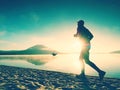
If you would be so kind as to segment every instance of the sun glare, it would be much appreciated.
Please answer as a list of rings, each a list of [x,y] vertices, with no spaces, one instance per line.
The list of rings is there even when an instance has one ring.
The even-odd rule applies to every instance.
[[[80,52],[82,47],[82,43],[78,40],[74,40],[73,46],[74,50],[74,51],[79,52]]]

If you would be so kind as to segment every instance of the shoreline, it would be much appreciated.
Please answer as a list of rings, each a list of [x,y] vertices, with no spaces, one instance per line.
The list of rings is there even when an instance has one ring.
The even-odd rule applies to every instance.
[[[50,71],[34,69],[26,68],[16,67],[10,66],[0,65],[0,84],[0,90],[120,90],[120,79],[116,78],[111,78],[105,77],[103,81],[99,81],[99,77],[95,76],[86,76],[89,82],[81,80],[83,79],[81,78],[76,78],[76,75],[74,74],[58,72],[54,71]]]

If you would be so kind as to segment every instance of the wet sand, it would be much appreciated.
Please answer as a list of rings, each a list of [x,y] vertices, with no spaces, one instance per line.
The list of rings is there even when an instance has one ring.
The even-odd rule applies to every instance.
[[[40,70],[34,69],[22,68],[7,66],[0,65],[0,90],[120,90],[120,79],[114,78],[109,78],[105,77],[103,81],[99,81],[99,77],[95,76],[86,76],[88,80],[89,81],[85,81],[81,78],[76,78],[76,75],[74,74],[65,73],[50,71]]]

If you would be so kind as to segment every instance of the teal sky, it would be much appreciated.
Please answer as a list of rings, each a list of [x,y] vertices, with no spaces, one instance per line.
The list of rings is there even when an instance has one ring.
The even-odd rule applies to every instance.
[[[52,35],[56,34],[64,32],[64,31],[69,32],[70,30],[61,29],[61,27],[70,28],[75,31],[76,31],[76,23],[79,19],[83,19],[88,27],[89,28],[93,30],[91,31],[97,35],[96,32],[100,32],[101,34],[105,34],[108,36],[113,37],[116,41],[116,39],[120,38],[120,16],[120,1],[118,0],[0,0],[0,49],[19,49],[20,45],[24,44],[24,46],[28,47],[28,40],[29,40],[31,36],[46,38],[50,36],[55,37]],[[118,39],[116,42],[119,42]],[[39,43],[37,44],[41,44],[43,43]],[[14,48],[11,46],[15,46]],[[118,48],[115,49],[119,49],[119,46]],[[95,29],[98,28],[100,29]]]

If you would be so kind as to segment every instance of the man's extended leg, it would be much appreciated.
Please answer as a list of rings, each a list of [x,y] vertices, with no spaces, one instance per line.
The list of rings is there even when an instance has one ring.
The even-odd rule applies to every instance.
[[[85,63],[87,64],[97,71],[98,73],[102,71],[92,62],[87,58],[85,58]]]
[[[100,80],[102,80],[104,78],[105,72],[99,69],[94,63],[89,60],[89,57],[86,57],[85,60],[86,64],[88,64],[89,65],[99,73]]]

